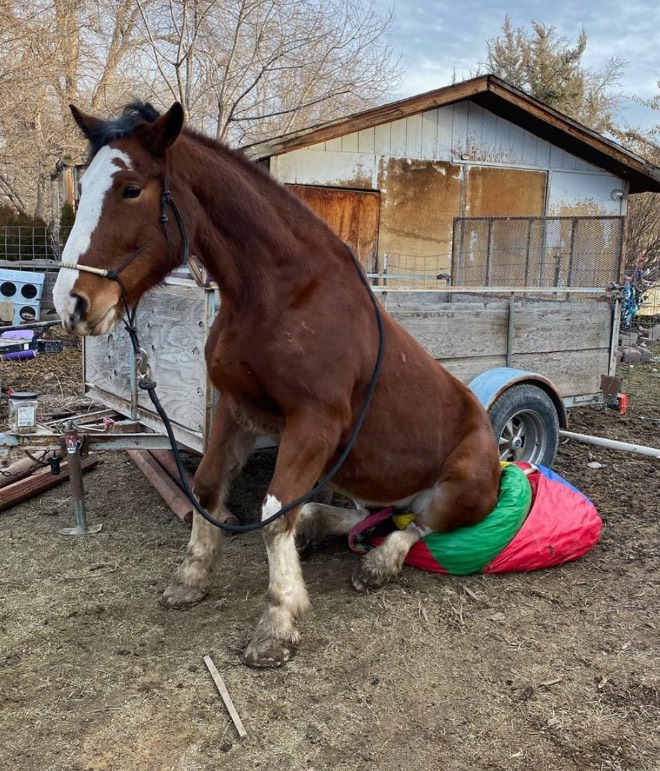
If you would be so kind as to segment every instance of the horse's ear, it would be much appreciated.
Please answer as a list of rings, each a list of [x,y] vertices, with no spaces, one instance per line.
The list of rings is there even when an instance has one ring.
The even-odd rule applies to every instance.
[[[70,103],[69,107],[73,117],[85,137],[90,140],[92,136],[94,136],[103,121],[90,115],[86,114],[81,111],[74,105]]]
[[[150,150],[157,154],[161,154],[176,141],[182,129],[184,121],[184,113],[182,105],[176,101],[169,110],[158,118],[144,129],[143,139],[148,145]]]

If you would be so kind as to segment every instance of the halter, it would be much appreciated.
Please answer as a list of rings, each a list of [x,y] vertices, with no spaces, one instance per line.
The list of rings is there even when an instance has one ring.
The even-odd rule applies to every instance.
[[[245,525],[233,525],[219,521],[209,514],[198,501],[188,481],[186,472],[181,459],[176,438],[170,421],[156,394],[156,382],[152,379],[146,351],[140,347],[135,321],[137,304],[131,309],[128,304],[125,289],[119,275],[145,247],[141,246],[126,258],[116,270],[106,270],[74,263],[62,263],[61,267],[86,272],[118,282],[127,318],[121,319],[132,343],[138,369],[138,386],[147,392],[164,425],[172,450],[183,490],[198,514],[205,520],[219,529],[235,533],[249,532],[261,529],[284,516],[288,512],[309,501],[331,481],[347,459],[358,438],[379,379],[384,353],[384,329],[382,316],[378,303],[359,262],[351,248],[345,244],[361,282],[367,290],[375,312],[379,337],[378,353],[367,392],[350,439],[330,471],[306,493],[283,507],[267,519]],[[168,222],[167,207],[171,207],[177,221],[182,239],[183,248],[182,265],[189,263],[189,239],[182,215],[171,195],[169,187],[169,169],[166,165],[162,191],[160,221],[168,246],[169,242],[166,226]]]

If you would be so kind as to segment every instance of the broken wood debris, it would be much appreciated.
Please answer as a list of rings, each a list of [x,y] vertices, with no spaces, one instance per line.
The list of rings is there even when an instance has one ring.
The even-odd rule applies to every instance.
[[[68,461],[62,461],[60,467],[60,474],[53,476],[48,467],[41,469],[31,476],[3,487],[0,503],[0,512],[7,509],[58,485],[69,478]],[[95,456],[87,456],[81,459],[81,469],[84,473],[96,467],[98,460]]]

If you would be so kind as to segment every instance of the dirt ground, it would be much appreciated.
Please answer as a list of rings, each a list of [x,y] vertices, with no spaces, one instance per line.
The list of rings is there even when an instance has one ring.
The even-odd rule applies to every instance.
[[[593,499],[606,522],[601,543],[585,558],[560,568],[528,574],[457,577],[434,576],[406,568],[400,580],[377,593],[357,595],[348,583],[357,558],[341,541],[329,544],[306,561],[303,568],[313,605],[302,626],[303,640],[297,656],[282,670],[258,671],[241,666],[238,657],[259,614],[267,577],[266,555],[258,534],[229,538],[208,600],[186,612],[165,611],[157,601],[184,552],[189,530],[170,512],[124,453],[109,453],[85,479],[89,521],[104,523],[101,534],[70,539],[58,531],[74,522],[66,484],[0,515],[0,769],[7,771],[187,771],[274,769],[452,771],[660,770],[660,463],[656,460],[564,442],[554,467]],[[591,407],[572,411],[572,430],[660,446],[660,360],[651,365],[621,369],[630,399],[628,415]],[[0,364],[2,385],[40,390],[44,412],[81,405],[79,352],[69,347],[65,352],[22,363]],[[230,508],[243,517],[255,516],[272,469],[273,451],[256,453],[231,490]],[[222,673],[249,735],[240,741],[201,659],[209,653]],[[6,403],[0,407],[0,431],[6,424]]]

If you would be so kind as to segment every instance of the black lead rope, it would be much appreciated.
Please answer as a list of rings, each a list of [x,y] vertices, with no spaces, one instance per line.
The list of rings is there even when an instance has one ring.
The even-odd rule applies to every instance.
[[[353,251],[346,245],[361,282],[367,290],[375,312],[379,337],[378,351],[369,386],[350,440],[333,466],[308,492],[282,507],[279,511],[264,520],[246,525],[233,525],[219,521],[209,514],[198,501],[189,483],[171,423],[156,393],[156,382],[152,379],[148,367],[140,373],[138,386],[147,392],[164,425],[173,453],[183,490],[198,514],[209,523],[223,530],[235,533],[251,532],[261,529],[275,521],[302,504],[308,502],[330,482],[345,462],[356,443],[375,391],[381,371],[384,353],[384,326],[378,302]],[[122,319],[130,338],[135,355],[139,362],[142,355],[135,323],[137,305],[131,310],[128,304],[125,289],[119,277],[120,269],[116,271],[109,271],[106,277],[118,283],[126,311],[126,319]],[[168,175],[166,174],[161,202],[161,215],[160,220],[166,235],[167,213],[167,205],[171,206],[177,220],[183,240],[184,264],[188,259],[189,244],[185,224],[178,208],[170,195]]]

